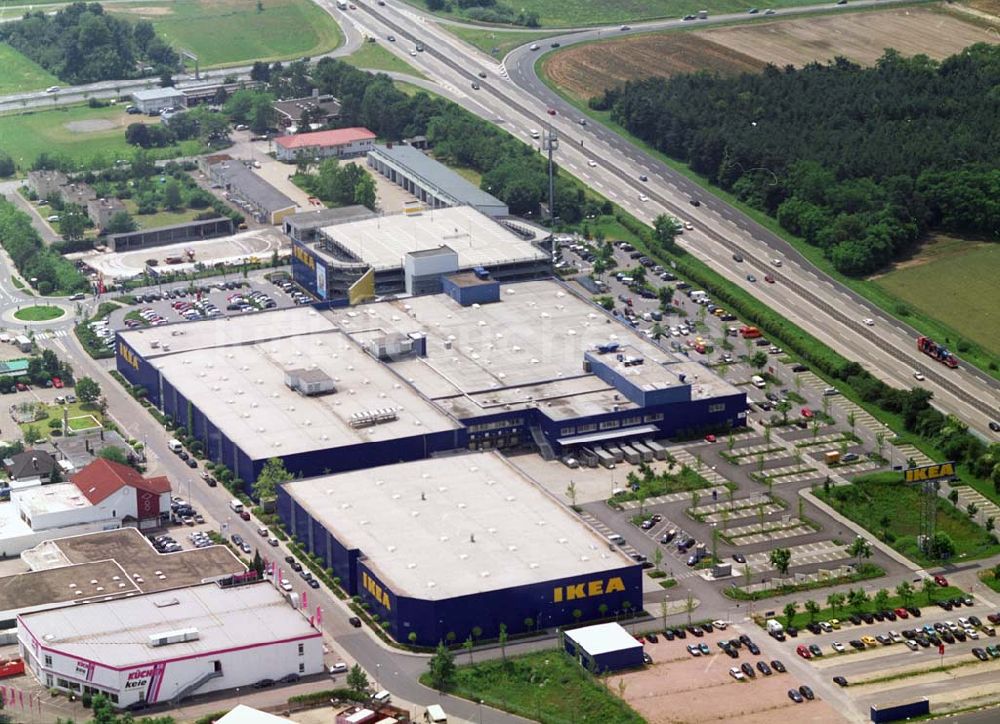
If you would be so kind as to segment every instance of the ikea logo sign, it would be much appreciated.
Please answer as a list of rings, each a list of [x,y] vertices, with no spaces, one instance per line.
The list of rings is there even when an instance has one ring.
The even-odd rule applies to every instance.
[[[304,249],[297,245],[293,245],[293,257],[306,265],[310,269],[315,269],[315,259]]]
[[[625,587],[621,577],[612,577],[606,580],[597,579],[586,582],[557,587],[553,589],[553,603],[599,596],[616,592],[625,592]]]
[[[130,366],[138,372],[139,367],[139,359],[137,355],[122,342],[119,342],[119,357],[125,361]]]
[[[388,592],[384,589],[372,578],[366,572],[362,571],[362,587],[369,593],[387,610],[391,610],[391,607]]]
[[[955,462],[949,462],[940,464],[928,465],[904,470],[905,482],[918,482],[938,479],[955,475]]]

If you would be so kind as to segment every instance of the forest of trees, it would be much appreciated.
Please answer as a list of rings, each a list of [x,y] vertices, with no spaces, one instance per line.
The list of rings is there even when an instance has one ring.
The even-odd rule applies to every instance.
[[[130,22],[105,13],[99,3],[74,3],[51,15],[41,11],[26,13],[21,20],[0,25],[0,42],[5,42],[66,83],[81,84],[105,80],[133,78],[151,74],[142,72],[143,66],[150,66],[157,73],[176,68],[179,60],[177,53],[155,34],[152,24],[147,21]]]
[[[70,294],[88,289],[89,285],[76,269],[72,262],[60,256],[56,251],[44,246],[38,233],[32,225],[30,217],[0,195],[0,242],[11,258],[20,275],[26,279],[36,279],[34,286],[43,295],[55,293]]]
[[[855,276],[874,272],[908,251],[929,230],[1000,241],[1000,134],[996,134],[1000,108],[1000,46],[979,44],[937,63],[922,55],[906,59],[890,49],[869,69],[840,58],[826,65],[814,63],[800,69],[768,67],[761,73],[727,77],[702,73],[634,81],[591,100],[591,107],[611,110],[613,119],[659,150],[683,162],[748,203],[776,217],[782,227],[821,248],[839,271]]]

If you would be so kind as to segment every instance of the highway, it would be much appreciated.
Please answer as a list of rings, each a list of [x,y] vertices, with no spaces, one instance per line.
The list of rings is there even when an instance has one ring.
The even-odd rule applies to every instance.
[[[663,211],[690,222],[697,228],[681,237],[680,246],[846,357],[858,361],[887,383],[903,388],[915,385],[914,372],[921,372],[938,408],[957,415],[988,440],[1000,440],[986,425],[1000,411],[1000,384],[971,366],[950,370],[915,350],[916,332],[822,273],[799,255],[788,243],[597,122],[579,125],[579,112],[544,85],[533,71],[539,52],[524,46],[509,53],[501,64],[458,39],[408,6],[361,4],[349,14],[350,22],[381,39],[393,33],[398,42],[384,44],[452,92],[465,93],[461,105],[504,128],[527,143],[534,143],[529,132],[550,127],[559,133],[561,144],[555,156],[562,167],[639,218],[649,222]],[[600,28],[554,37],[564,46],[621,33],[615,28]],[[628,32],[691,25],[676,19],[635,26]],[[745,278],[750,271],[759,278],[769,272],[778,282],[773,285],[753,284]],[[714,17],[716,23],[746,18],[744,13]],[[417,40],[425,44],[425,52],[409,54]],[[816,5],[799,11],[830,10],[830,5]],[[747,261],[738,265],[731,258],[738,251]],[[773,268],[768,260],[781,258],[782,268]],[[702,204],[696,208],[688,202],[696,197]],[[862,319],[874,319],[872,328],[863,324]],[[471,90],[473,81],[479,82],[481,91]],[[640,173],[649,176],[650,182],[639,181]]]

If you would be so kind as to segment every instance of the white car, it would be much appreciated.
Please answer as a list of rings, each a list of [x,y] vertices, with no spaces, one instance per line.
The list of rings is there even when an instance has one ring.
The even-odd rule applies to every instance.
[[[55,93],[59,91],[61,87],[57,86],[51,86],[46,89],[45,93]]]
[[[739,681],[745,680],[745,675],[740,669],[736,667],[732,667],[729,671],[730,676]]]
[[[530,45],[530,50],[535,51],[539,50],[539,46],[540,47],[537,43],[534,43]]]
[[[691,644],[686,647],[688,652],[693,656],[697,657],[701,657],[701,650],[697,645]]]
[[[963,630],[969,639],[977,640],[980,638],[978,633],[974,628],[968,627]]]
[[[921,372],[917,371],[913,373],[914,378],[918,381],[924,381],[925,377]]]
[[[690,222],[685,222],[683,227],[687,230],[693,230],[694,228],[693,224]]]
[[[593,160],[588,160],[588,166],[591,167],[595,167],[597,166],[597,162]]]
[[[779,258],[775,258],[771,260],[771,264],[776,267],[780,267],[782,266],[782,262]]]
[[[346,673],[348,670],[347,664],[343,662],[338,662],[329,666],[329,674],[334,675],[344,673]]]
[[[649,198],[647,195],[639,193],[639,199],[641,202],[645,202],[649,200]]]
[[[290,582],[283,578],[280,582],[280,586],[284,591],[288,592],[292,592],[293,588]]]
[[[713,626],[721,630],[725,630],[728,625],[726,621],[718,620],[712,622]]]
[[[912,640],[907,639],[903,641],[907,647],[912,651],[917,651],[919,647],[916,642]]]
[[[902,635],[899,632],[890,630],[888,634],[893,641],[897,643],[902,642],[904,639]]]
[[[826,621],[821,621],[819,624],[820,628],[825,632],[831,632],[833,629],[832,625]]]
[[[844,653],[845,649],[844,645],[840,642],[833,642],[832,645],[833,650],[838,653]]]
[[[868,326],[873,326],[874,324],[874,320],[870,318],[866,318],[862,320],[865,325]]]

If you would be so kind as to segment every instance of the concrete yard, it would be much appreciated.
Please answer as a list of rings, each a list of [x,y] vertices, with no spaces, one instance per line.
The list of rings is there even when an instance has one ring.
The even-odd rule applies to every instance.
[[[162,262],[167,256],[185,256],[185,250],[189,248],[196,250],[195,262],[206,264],[224,262],[236,265],[252,257],[267,259],[276,251],[280,254],[287,252],[291,243],[277,228],[264,228],[239,233],[232,236],[200,241],[193,241],[116,253],[92,252],[79,257],[106,278],[126,279],[140,276],[146,266],[146,260],[153,258],[160,262],[158,268],[167,271],[186,271],[194,268],[194,263],[166,265]]]

